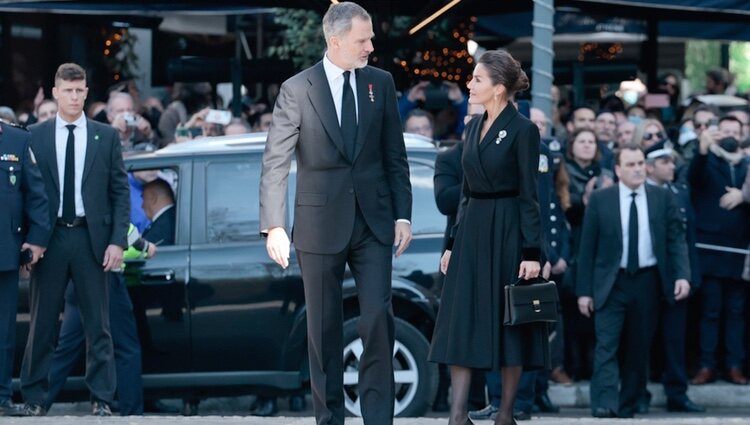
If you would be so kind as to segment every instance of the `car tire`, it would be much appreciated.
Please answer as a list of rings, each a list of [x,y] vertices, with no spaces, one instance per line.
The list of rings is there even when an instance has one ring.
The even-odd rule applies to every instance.
[[[408,322],[395,317],[394,374],[396,378],[395,416],[402,417],[413,417],[422,416],[428,409],[434,398],[438,382],[438,370],[436,364],[428,362],[429,343],[423,334]],[[358,318],[351,318],[344,323],[344,396],[347,413],[351,415],[360,416],[357,388],[359,355],[362,350],[362,343],[357,331]]]

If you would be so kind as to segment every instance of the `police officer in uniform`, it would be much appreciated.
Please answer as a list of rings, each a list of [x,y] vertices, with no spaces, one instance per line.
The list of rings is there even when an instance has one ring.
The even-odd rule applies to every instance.
[[[19,264],[29,267],[37,262],[44,252],[51,233],[48,208],[48,202],[43,181],[30,146],[30,136],[28,132],[0,121],[0,348],[0,416],[8,416],[16,414],[18,410],[11,401],[12,391],[11,385],[15,339],[16,318],[18,294]]]
[[[694,403],[687,397],[688,381],[685,363],[688,298],[674,302],[662,304],[661,325],[664,356],[664,373],[662,382],[667,400],[667,410],[680,412],[701,413],[706,409]],[[646,152],[647,170],[648,176],[647,183],[669,189],[675,196],[684,225],[692,275],[691,294],[700,286],[701,273],[698,268],[697,250],[695,246],[695,219],[687,186],[681,183],[674,183],[675,171],[675,153],[669,141],[655,144]],[[650,396],[644,387],[644,395],[639,402],[639,411],[647,413]]]

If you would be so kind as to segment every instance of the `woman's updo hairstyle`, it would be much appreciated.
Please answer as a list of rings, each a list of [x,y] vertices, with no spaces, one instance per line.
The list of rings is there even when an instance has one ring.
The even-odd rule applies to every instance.
[[[529,88],[529,80],[520,63],[515,59],[504,49],[486,51],[480,58],[478,63],[482,64],[487,70],[494,85],[501,84],[505,87],[508,93],[507,95],[508,99],[512,98],[517,92],[525,90]]]

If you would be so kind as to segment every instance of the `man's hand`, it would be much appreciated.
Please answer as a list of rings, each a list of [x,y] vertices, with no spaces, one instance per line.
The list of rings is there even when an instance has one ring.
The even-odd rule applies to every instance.
[[[121,267],[123,258],[123,249],[119,246],[110,244],[107,247],[104,254],[104,260],[102,265],[105,272],[107,272],[119,269]]]
[[[547,261],[542,268],[542,273],[541,271],[542,276],[545,280],[549,280],[549,279],[551,272],[551,266],[550,262]]]
[[[446,250],[443,254],[440,260],[440,270],[442,274],[447,275],[448,265],[450,261],[451,254],[451,250]]]
[[[525,280],[533,279],[538,277],[541,270],[541,266],[539,261],[522,261],[520,264],[518,278],[522,278]]]
[[[26,265],[29,266],[33,265],[39,261],[38,260],[42,258],[46,248],[40,246],[34,245],[27,243],[23,243],[21,249],[23,251],[29,249],[32,253],[32,260]]]
[[[699,141],[699,150],[701,155],[707,155],[710,147],[715,141],[719,140],[720,136],[718,129],[714,128],[708,128],[702,132]]]
[[[149,242],[149,245],[147,251],[147,257],[149,258],[153,258],[156,254],[158,250],[156,244]]]
[[[425,89],[430,83],[429,81],[421,81],[413,86],[407,93],[407,98],[410,102],[415,103],[420,100],[425,102],[426,98]]]
[[[397,258],[407,249],[412,239],[412,235],[411,226],[409,223],[397,221],[395,225],[395,235],[394,246],[398,246],[395,255]]]
[[[674,290],[675,300],[678,301],[682,300],[688,297],[691,289],[689,282],[685,279],[679,279],[675,281],[675,288]]]
[[[744,201],[743,195],[741,190],[733,187],[725,187],[726,192],[720,199],[720,207],[724,209],[729,210],[733,209],[743,203]]]
[[[284,269],[288,268],[290,255],[290,241],[283,227],[276,227],[269,230],[266,245],[267,251],[270,258]]]
[[[560,258],[552,267],[551,272],[556,275],[560,275],[564,274],[567,269],[567,263],[564,259]]]
[[[464,95],[459,85],[453,82],[449,81],[443,81],[443,85],[447,90],[447,95],[449,100],[454,103],[461,103],[464,99]]]
[[[585,317],[590,318],[593,311],[594,311],[593,306],[593,298],[591,297],[583,296],[578,298],[578,305],[580,313]]]

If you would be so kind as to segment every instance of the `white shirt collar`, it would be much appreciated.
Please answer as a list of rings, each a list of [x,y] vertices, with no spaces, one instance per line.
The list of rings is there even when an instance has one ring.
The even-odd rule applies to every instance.
[[[168,210],[173,207],[174,207],[174,204],[171,204],[166,206],[161,209],[156,213],[151,221],[152,223],[154,222],[162,215]]]
[[[618,182],[620,193],[620,197],[623,199],[630,198],[631,192],[636,192],[640,196],[645,196],[645,184],[641,184],[636,190],[631,189],[620,181]]]
[[[324,55],[323,62],[324,70],[326,74],[329,83],[340,77],[346,70],[339,67],[332,62],[327,56],[327,51]],[[353,70],[349,70],[354,74]]]
[[[58,112],[56,116],[56,129],[64,129],[67,125],[72,124],[76,125],[76,128],[86,128],[87,123],[85,114],[83,113],[80,114],[79,118],[72,122],[68,122],[63,119]]]

